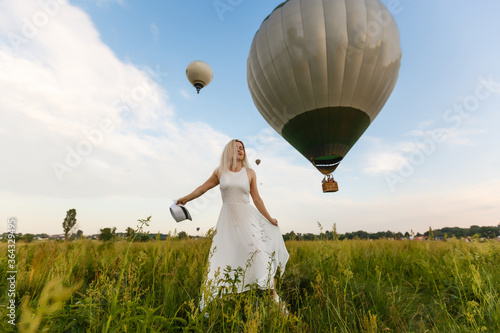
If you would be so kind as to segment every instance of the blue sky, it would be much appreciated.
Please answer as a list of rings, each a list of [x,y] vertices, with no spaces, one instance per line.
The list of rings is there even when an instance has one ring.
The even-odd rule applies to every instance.
[[[224,144],[233,137],[245,141],[251,160],[262,158],[256,169],[262,198],[271,214],[279,220],[282,232],[319,232],[318,222],[330,230],[335,222],[339,232],[362,230],[373,232],[386,230],[422,232],[446,226],[495,225],[500,222],[500,158],[498,125],[500,121],[500,45],[498,41],[500,3],[493,0],[477,2],[385,0],[399,27],[403,57],[397,85],[384,108],[335,172],[341,191],[330,195],[321,193],[321,176],[305,159],[269,127],[253,104],[246,81],[246,62],[252,39],[264,18],[282,1],[264,0],[176,1],[89,0],[75,1],[56,0],[36,1],[0,0],[0,153],[4,156],[0,176],[0,214],[6,220],[0,231],[6,231],[8,217],[17,217],[19,233],[61,233],[66,210],[77,209],[78,228],[86,234],[98,233],[100,228],[117,226],[118,232],[137,225],[137,220],[152,215],[151,232],[185,231],[192,235],[201,234],[215,226],[221,202],[218,188],[188,205],[195,220],[176,224],[168,212],[172,200],[188,193],[207,179],[217,164]],[[214,80],[198,96],[185,77],[185,66],[194,59],[209,62],[214,72]]]

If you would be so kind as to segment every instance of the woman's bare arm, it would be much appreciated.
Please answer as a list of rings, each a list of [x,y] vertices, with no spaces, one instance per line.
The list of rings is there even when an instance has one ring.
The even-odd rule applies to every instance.
[[[258,191],[256,175],[253,169],[248,169],[248,173],[250,177],[250,192],[253,202],[257,209],[268,221],[274,225],[278,226],[278,221],[270,216]]]
[[[218,185],[219,183],[218,173],[216,169],[207,181],[203,184],[197,188],[191,193],[177,200],[176,204],[181,204],[185,205],[186,203],[199,197],[209,190]]]

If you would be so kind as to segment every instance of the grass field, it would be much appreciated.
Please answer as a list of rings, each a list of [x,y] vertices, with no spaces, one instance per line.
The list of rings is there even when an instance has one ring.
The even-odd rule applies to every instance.
[[[211,303],[205,310],[210,314],[207,319],[197,306],[211,238],[131,243],[125,240],[105,243],[83,239],[72,242],[50,242],[17,243],[16,322],[20,332],[295,332],[500,332],[500,242],[493,241],[468,243],[457,240],[441,242],[393,241],[384,240],[370,241],[359,240],[341,241],[290,241],[286,243],[290,257],[285,273],[279,281],[278,292],[287,304],[290,315],[285,317],[271,301],[267,292],[252,290],[244,294],[224,297]],[[15,331],[7,318],[7,292],[1,292],[1,332]],[[0,262],[1,291],[7,291],[7,257],[2,254]],[[7,243],[0,243],[0,253],[7,253]]]

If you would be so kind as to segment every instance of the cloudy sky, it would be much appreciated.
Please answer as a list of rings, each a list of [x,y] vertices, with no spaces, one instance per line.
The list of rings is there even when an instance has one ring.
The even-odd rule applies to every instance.
[[[137,225],[137,220],[152,216],[149,232],[185,231],[192,235],[203,234],[216,223],[221,204],[219,188],[188,204],[194,220],[175,224],[168,209],[173,200],[188,193],[206,180],[217,166],[223,146],[233,137],[245,141],[250,160],[262,159],[257,171],[260,192],[270,213],[279,220],[282,232],[319,233],[318,222],[327,230],[336,222],[339,233],[361,230],[372,232],[389,230],[422,232],[447,226],[494,225],[500,223],[500,111],[500,45],[498,41],[500,2],[493,0],[460,3],[449,0],[384,0],[399,26],[403,56],[398,83],[382,111],[335,172],[341,191],[324,195],[321,190],[322,175],[264,121],[253,104],[246,81],[246,64],[252,38],[263,20],[282,0],[151,1],[127,0],[0,0],[0,151],[2,158],[0,173],[0,232],[6,231],[8,218],[16,217],[18,233],[62,233],[62,223],[68,209],[77,209],[78,228],[86,234],[98,233],[100,228],[116,226],[118,232]],[[195,59],[209,62],[214,72],[213,82],[197,95],[185,77],[185,66]]]

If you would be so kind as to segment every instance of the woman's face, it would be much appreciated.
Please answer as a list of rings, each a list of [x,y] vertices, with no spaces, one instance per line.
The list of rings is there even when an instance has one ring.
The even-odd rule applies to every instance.
[[[243,144],[240,142],[236,142],[237,154],[237,160],[239,161],[243,161],[245,157],[245,150]]]

